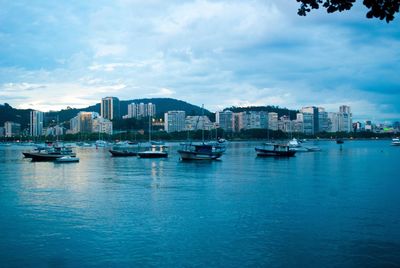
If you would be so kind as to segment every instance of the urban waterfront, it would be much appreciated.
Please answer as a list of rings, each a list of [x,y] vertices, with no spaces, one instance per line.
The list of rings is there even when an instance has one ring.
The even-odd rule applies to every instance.
[[[322,267],[400,267],[400,183],[398,167],[400,147],[390,146],[390,140],[366,141],[347,141],[341,146],[332,141],[308,142],[322,149],[318,152],[297,153],[294,158],[257,158],[254,149],[260,142],[230,142],[221,161],[181,162],[176,151],[178,144],[171,144],[169,159],[112,158],[106,148],[75,148],[81,163],[57,164],[50,162],[32,162],[21,155],[28,147],[14,146],[0,146],[0,252],[1,266],[67,266],[188,266],[193,267],[208,266]]]

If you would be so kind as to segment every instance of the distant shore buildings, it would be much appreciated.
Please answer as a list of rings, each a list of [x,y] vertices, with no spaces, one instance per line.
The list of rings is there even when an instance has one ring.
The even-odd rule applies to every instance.
[[[242,130],[253,129],[269,129],[275,131],[280,130],[284,132],[292,132],[303,133],[307,135],[313,135],[320,132],[349,132],[353,131],[352,124],[352,116],[350,107],[344,105],[339,107],[339,112],[335,113],[327,113],[324,108],[312,106],[301,108],[299,113],[296,114],[296,119],[291,120],[289,116],[285,115],[278,118],[278,113],[274,112],[258,111],[250,111],[235,113],[229,110],[221,111],[216,112],[216,125],[225,130],[231,132],[238,132]]]
[[[96,112],[79,112],[77,116],[76,116],[70,120],[70,128],[67,134],[88,133],[103,133],[111,135],[113,132],[113,125],[111,121],[102,117]]]
[[[33,110],[29,112],[28,128],[21,129],[20,122],[7,121],[0,128],[0,137],[8,137],[29,136],[33,138],[44,136],[58,136],[66,134],[91,133],[104,133],[110,135],[114,133],[113,122],[120,126],[126,123],[117,120],[132,118],[141,119],[153,116],[152,125],[160,131],[172,132],[221,129],[228,133],[238,133],[244,130],[259,129],[266,129],[288,133],[301,133],[312,136],[324,132],[329,133],[346,132],[400,133],[400,122],[376,124],[369,120],[362,122],[354,122],[351,107],[347,105],[341,105],[338,110],[334,112],[328,111],[323,107],[309,106],[303,107],[295,114],[291,111],[287,114],[263,111],[263,107],[258,107],[254,110],[245,108],[240,112],[234,112],[230,110],[216,111],[214,123],[208,116],[188,115],[182,110],[173,110],[165,112],[163,118],[156,118],[156,104],[149,102],[132,103],[122,106],[118,98],[110,96],[101,99],[100,112],[86,111],[79,112],[76,116],[69,120],[69,129],[64,128],[65,121],[59,125],[54,114],[48,115],[44,112]],[[139,121],[135,123],[139,130],[143,131],[143,122]],[[121,107],[125,107],[123,112]],[[124,117],[120,116],[125,113]]]

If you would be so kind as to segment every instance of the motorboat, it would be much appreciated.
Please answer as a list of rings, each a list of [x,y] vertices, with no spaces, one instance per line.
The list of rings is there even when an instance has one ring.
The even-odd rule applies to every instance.
[[[127,141],[121,141],[117,143],[108,151],[112,154],[113,157],[122,157],[137,156],[138,153],[140,149],[140,145],[136,143],[134,143]]]
[[[391,145],[394,146],[400,146],[400,139],[398,138],[393,138],[392,141]]]
[[[54,160],[56,161],[54,162],[59,163],[74,163],[79,162],[79,158],[75,156],[71,156],[69,155],[67,156],[63,156]]]
[[[168,146],[162,145],[152,145],[147,149],[149,150],[141,151],[137,153],[138,157],[143,158],[166,158],[168,157],[168,153],[167,150]]]
[[[96,148],[101,147],[105,147],[109,144],[105,141],[103,140],[97,140],[95,143]]]
[[[336,143],[339,144],[343,144],[344,142],[344,140],[342,139],[336,139]]]
[[[183,143],[182,142],[181,147],[178,151],[182,160],[214,160],[219,158],[222,156],[226,149],[225,145],[222,143],[217,142],[211,143],[194,143],[188,142],[190,143]]]
[[[289,141],[287,145],[288,145],[290,150],[298,152],[313,152],[320,151],[320,148],[319,148],[315,146],[306,146],[304,145],[299,141],[295,138],[293,138],[293,139]]]
[[[202,142],[195,143],[191,141],[185,143],[181,143],[181,148],[177,151],[180,155],[181,160],[214,160],[218,159],[223,155],[226,150],[226,145],[225,147],[226,140],[216,137],[216,141],[205,142],[204,137],[204,121],[202,126]],[[204,119],[204,105],[202,105],[202,115],[203,121]],[[199,124],[200,118],[198,116],[195,129],[197,129],[197,125]],[[188,134],[189,136],[189,131]]]
[[[138,157],[141,158],[167,158],[168,156],[168,146],[165,145],[164,142],[160,141],[152,141],[151,136],[151,129],[152,123],[151,116],[149,116],[149,123],[148,121],[149,130],[148,135],[149,133],[149,140],[147,148],[147,150],[141,151],[137,153]],[[140,146],[138,147],[146,148],[147,147]]]
[[[292,150],[291,151],[289,146],[285,144],[265,143],[260,146],[257,146],[255,149],[257,156],[264,157],[270,156],[279,157],[291,157],[295,155],[296,151]]]
[[[70,156],[75,157],[76,155],[70,148],[62,146],[63,147],[55,146],[48,149],[39,151],[37,152],[27,152],[23,153],[26,158],[31,158],[33,162],[34,161],[53,161],[64,156]]]

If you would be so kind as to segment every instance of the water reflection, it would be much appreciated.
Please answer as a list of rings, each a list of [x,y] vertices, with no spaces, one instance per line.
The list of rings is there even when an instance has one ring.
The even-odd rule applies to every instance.
[[[23,158],[19,147],[0,148],[0,211],[0,257],[3,266],[42,266],[50,263],[71,266],[234,266],[239,263],[245,266],[361,266],[390,267],[399,262],[398,255],[400,236],[398,225],[400,200],[398,193],[399,185],[397,164],[400,154],[399,148],[390,147],[384,142],[349,142],[345,143],[342,152],[334,142],[317,142],[322,152],[298,154],[292,158],[257,158],[254,149],[258,142],[231,142],[221,161],[180,161],[172,145],[169,159],[114,158],[104,149],[76,148],[80,163],[64,165],[42,162],[33,163]]]

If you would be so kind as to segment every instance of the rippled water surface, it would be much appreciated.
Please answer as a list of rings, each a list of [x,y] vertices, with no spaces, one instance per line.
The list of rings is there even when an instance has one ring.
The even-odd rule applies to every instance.
[[[305,267],[400,267],[400,147],[390,146],[390,141],[349,141],[341,146],[329,141],[314,142],[323,150],[312,153],[298,153],[293,159],[255,158],[254,142],[231,143],[221,161],[207,162],[180,162],[176,145],[172,144],[170,158],[163,159],[112,158],[106,149],[76,148],[80,163],[60,164],[49,162],[32,162],[23,158],[21,152],[30,148],[17,146],[0,146],[0,267],[23,266],[27,267],[44,266],[66,267],[87,266],[224,266]]]

